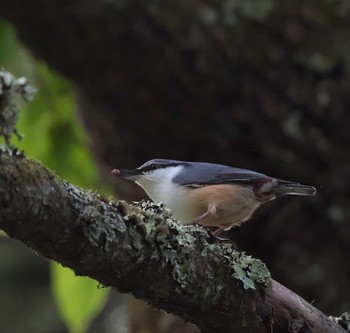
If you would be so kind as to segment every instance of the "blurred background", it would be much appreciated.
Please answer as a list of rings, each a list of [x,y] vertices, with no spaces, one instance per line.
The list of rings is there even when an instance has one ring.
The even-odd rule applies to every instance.
[[[17,76],[25,75],[38,90],[35,100],[23,108],[18,131],[26,136],[21,142],[13,141],[30,157],[40,161],[66,179],[78,185],[131,201],[145,197],[141,190],[126,182],[119,182],[109,174],[112,167],[133,168],[152,158],[164,158],[221,163],[251,169],[277,177],[315,186],[319,190],[315,198],[283,197],[260,208],[250,222],[225,234],[237,243],[238,248],[264,261],[275,279],[300,295],[327,314],[337,315],[350,309],[350,218],[350,156],[349,152],[350,136],[350,3],[345,0],[282,1],[274,0],[188,0],[180,2],[175,0],[57,1],[34,0],[30,5],[22,0],[3,3],[0,15],[0,65]],[[19,242],[3,236],[0,240],[0,330],[7,333],[28,332],[118,333],[171,332],[195,332],[195,328],[177,318],[149,308],[146,304],[127,295],[99,288],[96,281],[78,279],[27,249]]]

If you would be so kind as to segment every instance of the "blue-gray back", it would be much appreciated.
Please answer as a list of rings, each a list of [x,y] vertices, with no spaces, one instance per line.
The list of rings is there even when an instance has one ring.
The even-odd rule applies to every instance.
[[[222,165],[209,163],[199,162],[193,163],[189,162],[173,161],[181,163],[185,169],[182,173],[174,178],[174,182],[183,185],[191,186],[202,185],[210,185],[228,183],[237,183],[249,185],[261,179],[270,178],[263,174],[249,170]]]

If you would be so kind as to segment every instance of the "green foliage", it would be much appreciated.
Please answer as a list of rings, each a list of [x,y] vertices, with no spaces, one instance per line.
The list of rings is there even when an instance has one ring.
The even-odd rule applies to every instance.
[[[104,288],[99,288],[96,281],[86,277],[78,277],[69,269],[54,263],[51,266],[51,284],[53,293],[61,316],[68,328],[70,333],[82,333],[86,332],[95,317],[102,309],[106,302],[109,290]]]
[[[0,20],[0,66],[5,68],[16,76],[24,76],[28,78],[29,83],[38,90],[34,100],[28,104],[20,105],[21,111],[17,128],[19,133],[24,136],[23,140],[19,140],[12,135],[11,144],[24,151],[26,156],[40,161],[45,165],[54,170],[61,177],[77,185],[87,188],[98,188],[98,175],[91,156],[87,147],[87,136],[75,112],[76,106],[73,90],[69,83],[62,77],[48,68],[43,62],[35,61],[17,40],[14,30],[8,23]],[[70,271],[52,264],[52,291],[60,313],[71,333],[84,333],[105,303],[109,290],[96,288],[97,282],[86,278],[78,278]]]
[[[10,24],[4,21],[0,20],[0,67],[4,67],[11,72],[16,76],[18,76],[27,75],[31,67],[31,63],[28,59],[27,52],[23,48],[19,47],[15,31]],[[20,75],[16,74],[21,73]],[[13,70],[16,69],[16,71]]]
[[[13,143],[20,150],[24,150],[26,155],[40,161],[47,166],[56,171],[58,175],[78,185],[85,187],[96,187],[98,180],[96,168],[87,147],[87,137],[75,112],[76,106],[72,87],[63,77],[49,69],[46,64],[34,60],[18,42],[14,31],[9,24],[0,21],[0,66],[5,68],[16,76],[24,76],[28,78],[30,84],[38,90],[34,100],[27,105],[23,104],[18,126],[18,132],[24,135],[24,139],[19,141],[14,138]]]
[[[96,169],[86,145],[87,139],[79,120],[75,113],[76,106],[72,89],[65,79],[49,70],[45,64],[40,63],[36,65],[37,70],[36,75],[39,83],[37,96],[25,112],[21,115],[19,123],[19,132],[25,134],[26,138],[18,143],[19,149],[23,149],[26,154],[40,160],[47,166],[53,169],[62,177],[78,185],[85,187],[96,186],[98,179]]]

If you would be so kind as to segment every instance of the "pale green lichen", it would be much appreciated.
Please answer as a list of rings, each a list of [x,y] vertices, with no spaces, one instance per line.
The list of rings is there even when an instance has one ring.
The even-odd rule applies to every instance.
[[[106,252],[110,250],[109,246],[111,246],[115,240],[115,232],[124,233],[126,230],[125,222],[121,218],[117,211],[113,209],[110,209],[110,203],[105,201],[101,196],[97,195],[92,191],[88,191],[64,181],[63,183],[66,190],[69,195],[72,210],[77,214],[77,225],[82,225],[85,233],[91,244],[98,246],[101,249]]]
[[[136,202],[128,206],[127,213],[123,218],[127,221],[133,220],[135,223],[135,228],[141,228],[145,239],[149,244],[153,245],[155,250],[153,252],[151,258],[155,260],[164,259],[160,261],[162,265],[171,265],[173,278],[179,283],[181,287],[185,287],[190,277],[194,275],[194,266],[188,260],[188,254],[192,253],[195,249],[195,244],[196,238],[190,233],[199,228],[192,226],[185,226],[181,225],[176,221],[171,218],[171,211],[165,207],[162,203],[157,204],[150,201]],[[169,238],[171,233],[170,230],[176,230],[178,233],[177,237],[173,237],[170,243]],[[140,251],[137,262],[140,263],[145,259]],[[205,237],[209,236],[204,230]],[[134,246],[137,247],[137,240]]]
[[[253,258],[250,256],[245,254],[245,252],[240,252],[235,249],[235,247],[229,244],[223,245],[215,243],[210,245],[206,246],[202,252],[202,255],[212,255],[212,253],[217,253],[227,260],[228,264],[232,268],[233,272],[231,276],[236,279],[240,280],[243,284],[244,289],[255,289],[257,283],[267,286],[271,286],[271,275],[265,264],[261,260]]]
[[[22,77],[16,78],[10,73],[3,69],[0,69],[0,136],[3,136],[8,147],[14,148],[10,143],[10,141],[12,134],[16,135],[20,140],[22,137],[18,132],[16,127],[19,116],[20,111],[16,103],[16,97],[21,95],[26,102],[31,101],[34,97],[36,90],[29,85],[26,78]]]
[[[329,316],[330,319],[338,324],[347,331],[350,332],[350,313],[348,312],[342,313],[339,317]]]
[[[165,207],[163,203],[156,204],[150,201],[143,201],[141,202],[136,202],[121,210],[125,212],[124,220],[129,221],[133,221],[135,228],[141,228],[144,234],[144,238],[149,244],[153,245],[155,250],[152,254],[152,259],[159,260],[164,265],[170,264],[172,268],[172,276],[182,287],[186,287],[186,283],[195,283],[196,275],[196,269],[195,264],[190,261],[190,255],[194,250],[199,239],[204,247],[201,253],[203,257],[224,259],[227,264],[232,270],[232,278],[239,280],[243,283],[244,289],[255,289],[257,284],[270,286],[271,276],[266,266],[261,260],[253,258],[243,252],[238,252],[232,242],[222,242],[215,240],[215,242],[206,229],[195,226],[185,226],[180,224],[171,217],[171,211]],[[144,259],[141,246],[133,245],[140,250],[138,260],[140,264]],[[214,272],[207,271],[208,277],[208,281],[212,281]],[[215,284],[216,292],[217,293],[224,288],[217,283]],[[172,231],[177,233],[176,237],[171,237]],[[118,205],[126,206],[125,201],[122,205],[119,201]],[[208,243],[210,238],[213,243]],[[214,293],[210,292],[211,298]]]
[[[243,282],[244,289],[255,289],[256,283],[263,284],[267,286],[271,286],[271,276],[265,264],[261,260],[253,258],[247,255],[242,251],[232,262],[232,267],[235,272],[233,275],[233,277],[237,278]]]

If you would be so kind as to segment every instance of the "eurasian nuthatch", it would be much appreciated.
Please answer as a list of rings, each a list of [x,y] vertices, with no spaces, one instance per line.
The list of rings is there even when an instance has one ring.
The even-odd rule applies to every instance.
[[[222,231],[227,230],[234,226],[238,226],[249,219],[257,208],[263,203],[283,195],[300,195],[313,196],[317,192],[314,187],[297,183],[274,178],[252,171],[218,164],[195,162],[189,162],[161,159],[154,159],[147,162],[135,170],[122,170],[114,169],[112,173],[123,178],[133,181],[143,188],[149,197],[156,202],[162,202],[173,211],[173,216],[184,224],[199,223],[205,226],[214,226],[219,228],[212,235],[218,236]]]

